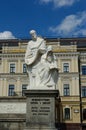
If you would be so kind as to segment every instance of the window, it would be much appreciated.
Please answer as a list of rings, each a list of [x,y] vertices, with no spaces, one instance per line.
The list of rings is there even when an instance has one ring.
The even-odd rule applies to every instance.
[[[69,96],[70,94],[69,84],[64,84],[63,87],[63,95],[65,96]]]
[[[26,73],[27,71],[27,69],[26,64],[23,64],[23,73]]]
[[[65,108],[64,111],[64,118],[66,119],[70,119],[70,108]]]
[[[86,109],[83,109],[83,120],[86,120]]]
[[[10,64],[10,73],[15,73],[15,64]]]
[[[86,86],[83,86],[81,87],[82,91],[82,97],[86,97]]]
[[[26,90],[28,85],[27,84],[23,84],[22,86],[22,96],[24,96],[24,92],[23,91]]]
[[[82,68],[82,75],[86,75],[86,65],[83,65]]]
[[[9,85],[8,97],[9,96],[14,96],[14,85]]]
[[[69,72],[69,63],[64,63],[63,66],[63,72]]]

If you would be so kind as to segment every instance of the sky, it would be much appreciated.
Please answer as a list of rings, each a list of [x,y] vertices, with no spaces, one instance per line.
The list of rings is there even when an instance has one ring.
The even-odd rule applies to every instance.
[[[81,37],[86,37],[86,0],[0,0],[0,39],[16,39],[14,38],[21,39],[26,39],[30,38],[29,31],[34,29],[35,30],[37,31],[37,34],[47,38],[62,38]]]

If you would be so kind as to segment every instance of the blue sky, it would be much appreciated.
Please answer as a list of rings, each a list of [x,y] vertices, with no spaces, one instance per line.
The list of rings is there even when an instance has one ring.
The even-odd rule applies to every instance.
[[[24,38],[28,38],[30,37],[29,32],[32,29],[36,30],[38,34],[44,37],[52,37],[54,38],[59,37],[63,38],[64,37],[86,37],[86,0],[0,0],[0,39],[5,39],[20,38],[20,39]]]

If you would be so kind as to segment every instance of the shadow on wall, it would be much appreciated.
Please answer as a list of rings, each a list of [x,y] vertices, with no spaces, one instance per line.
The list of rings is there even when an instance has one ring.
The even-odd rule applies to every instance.
[[[57,130],[81,130],[81,127],[79,123],[60,123],[58,124],[57,122],[56,127],[57,128],[59,129]],[[82,130],[86,130],[86,126],[85,128]]]
[[[56,123],[56,126],[57,130],[68,130],[66,128],[66,124],[64,123],[65,124],[61,123]]]

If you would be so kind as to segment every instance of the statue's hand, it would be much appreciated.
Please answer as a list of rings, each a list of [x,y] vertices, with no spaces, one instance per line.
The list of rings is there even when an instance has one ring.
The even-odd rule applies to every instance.
[[[56,67],[54,65],[50,65],[50,69],[54,69]]]
[[[47,49],[48,53],[50,51],[52,51],[52,46],[50,44]]]
[[[57,69],[57,66],[54,64],[50,64],[50,69]]]

